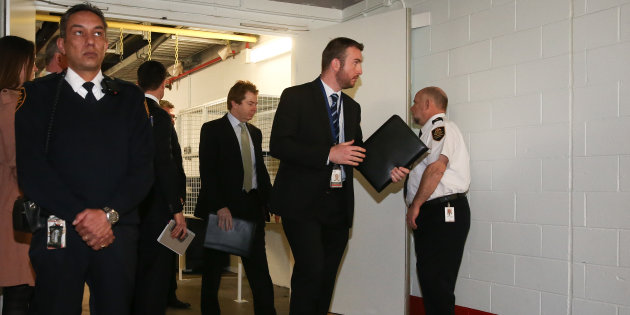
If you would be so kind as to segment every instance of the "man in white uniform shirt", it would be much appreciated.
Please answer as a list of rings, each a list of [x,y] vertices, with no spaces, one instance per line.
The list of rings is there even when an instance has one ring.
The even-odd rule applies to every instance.
[[[454,314],[455,297],[454,292],[457,275],[463,254],[465,243],[470,225],[470,210],[466,196],[470,182],[469,156],[461,133],[458,127],[445,116],[448,100],[444,91],[436,87],[428,87],[419,91],[415,96],[411,111],[415,121],[422,126],[419,138],[429,147],[429,154],[415,167],[411,171],[401,166],[390,171],[393,182],[401,181],[408,174],[406,203],[408,207],[406,221],[413,232],[417,262],[416,266],[423,297],[426,314]]]

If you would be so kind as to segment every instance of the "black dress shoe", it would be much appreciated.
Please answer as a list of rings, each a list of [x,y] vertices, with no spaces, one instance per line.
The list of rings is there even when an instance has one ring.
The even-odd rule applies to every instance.
[[[191,304],[186,302],[181,301],[177,299],[176,299],[174,300],[173,300],[168,303],[168,307],[178,309],[189,309],[191,308]]]

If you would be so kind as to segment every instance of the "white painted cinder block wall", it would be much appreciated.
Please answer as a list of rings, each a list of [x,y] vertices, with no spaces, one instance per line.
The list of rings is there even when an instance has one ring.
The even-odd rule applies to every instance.
[[[431,26],[412,30],[412,93],[427,85],[436,85],[445,89],[450,98],[448,114],[460,127],[468,144],[471,157],[472,182],[469,195],[473,219],[456,290],[457,304],[498,314],[571,314],[630,315],[630,88],[630,0],[420,0],[407,2],[413,13],[431,12]],[[412,295],[420,295],[412,264]]]

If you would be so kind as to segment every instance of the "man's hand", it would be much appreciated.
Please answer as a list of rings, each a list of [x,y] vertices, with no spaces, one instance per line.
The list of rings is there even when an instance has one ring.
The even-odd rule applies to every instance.
[[[341,143],[331,147],[329,154],[329,161],[336,164],[342,164],[354,166],[358,166],[362,162],[366,155],[362,153],[367,151],[363,148],[358,146],[353,146],[354,140],[352,140],[347,142]]]
[[[409,174],[410,170],[404,167],[396,167],[390,171],[390,175],[392,180],[392,182],[396,183],[402,180]]]
[[[231,230],[233,228],[232,223],[232,218],[231,213],[227,207],[224,207],[217,211],[218,221],[218,225],[222,230],[227,231]]]
[[[414,230],[418,229],[417,228],[416,222],[415,222],[419,214],[420,207],[419,206],[415,206],[412,204],[408,209],[406,216],[406,218],[408,226]]]
[[[173,218],[176,224],[171,232],[171,236],[174,238],[178,238],[178,239],[182,240],[186,237],[187,233],[187,227],[185,219],[183,212],[178,212],[173,215]]]
[[[107,219],[106,213],[101,209],[85,209],[77,215],[72,223],[75,227],[76,230],[86,243],[94,250],[99,250],[108,246],[114,241],[114,237],[111,225]]]

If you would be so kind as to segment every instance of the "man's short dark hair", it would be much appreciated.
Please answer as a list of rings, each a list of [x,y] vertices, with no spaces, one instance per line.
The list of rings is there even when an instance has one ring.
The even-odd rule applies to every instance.
[[[54,58],[56,53],[60,53],[60,51],[57,45],[57,39],[60,37],[57,35],[50,39],[50,40],[47,46],[46,45],[45,56],[45,65],[49,65],[50,63]]]
[[[331,63],[335,59],[340,60],[342,68],[344,66],[346,54],[347,47],[354,47],[363,52],[364,45],[352,39],[344,37],[339,37],[330,41],[325,48],[322,54],[322,72],[328,69]]]
[[[430,97],[434,100],[435,105],[439,108],[443,110],[447,109],[448,102],[448,98],[446,94],[441,88],[433,86],[429,86],[422,89],[420,92]]]
[[[234,86],[230,88],[227,98],[227,106],[229,111],[232,107],[231,100],[238,104],[240,104],[245,98],[246,92],[250,92],[257,95],[259,91],[258,91],[256,86],[252,82],[239,80],[235,84]]]
[[[61,38],[66,38],[66,33],[67,21],[69,20],[70,16],[78,12],[84,11],[88,11],[93,13],[98,16],[101,20],[106,31],[107,25],[104,15],[101,10],[97,7],[88,2],[84,2],[86,3],[77,4],[71,7],[61,16],[59,29]]]
[[[137,78],[139,87],[144,91],[150,91],[158,89],[163,83],[167,76],[167,71],[163,64],[157,61],[150,60],[141,64],[137,71]]]

